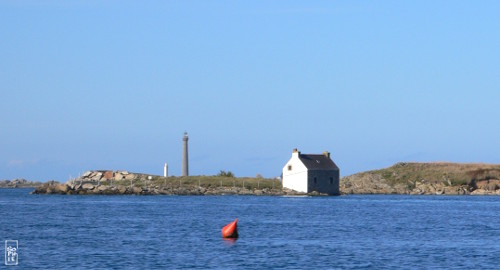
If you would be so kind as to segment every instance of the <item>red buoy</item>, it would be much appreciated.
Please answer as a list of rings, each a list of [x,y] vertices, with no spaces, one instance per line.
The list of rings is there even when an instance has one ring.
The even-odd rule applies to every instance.
[[[228,224],[222,228],[222,237],[225,238],[238,238],[237,224],[238,220],[239,219],[235,219],[234,221]]]

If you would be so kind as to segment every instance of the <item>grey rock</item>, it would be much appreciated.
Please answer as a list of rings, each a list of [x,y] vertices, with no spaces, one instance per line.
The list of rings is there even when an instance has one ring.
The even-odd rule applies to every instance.
[[[67,193],[70,189],[66,184],[56,184],[58,185],[54,185],[54,192],[59,194],[63,194]]]
[[[128,189],[122,186],[119,186],[117,189],[117,193],[120,194],[126,194],[127,190]]]
[[[95,186],[94,185],[89,183],[86,183],[82,185],[82,190],[90,190],[94,189]]]
[[[109,190],[109,186],[103,185],[99,185],[101,186],[98,186],[96,190],[103,192],[101,191],[105,191]]]
[[[114,180],[117,180],[118,181],[123,179],[124,177],[125,176],[120,173],[118,171],[116,174],[115,172]]]
[[[243,195],[250,195],[254,193],[250,190],[246,189],[240,189],[238,193],[238,194]]]

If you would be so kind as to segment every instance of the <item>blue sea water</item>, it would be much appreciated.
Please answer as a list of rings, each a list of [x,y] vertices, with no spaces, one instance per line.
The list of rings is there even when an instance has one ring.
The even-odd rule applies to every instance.
[[[308,269],[348,269],[352,268],[383,269],[391,268],[406,269],[497,269],[500,265],[500,196],[414,196],[392,195],[355,195],[332,197],[268,197],[246,196],[91,196],[29,195],[30,189],[0,189],[0,240],[18,240],[19,266],[0,266],[15,269],[156,269],[201,268],[232,269],[236,268],[255,269],[277,268]],[[221,239],[221,227],[238,217],[239,239],[233,242]]]

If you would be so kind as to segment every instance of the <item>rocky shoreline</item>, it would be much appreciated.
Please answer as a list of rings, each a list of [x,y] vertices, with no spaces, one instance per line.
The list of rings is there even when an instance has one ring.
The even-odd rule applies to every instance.
[[[269,196],[295,196],[299,195],[318,196],[329,196],[326,194],[316,192],[308,193],[297,192],[293,190],[285,189],[271,189],[267,188],[259,189],[251,189],[236,187],[195,187],[191,186],[174,188],[157,186],[147,187],[124,186],[118,185],[96,185],[88,183],[73,185],[63,184],[54,182],[39,184],[31,194],[48,194],[71,195],[246,195]],[[414,190],[388,188],[380,185],[376,186],[353,188],[341,188],[341,195],[372,194],[426,195],[500,195],[500,190],[475,189],[471,191],[470,187],[466,185],[455,187],[447,187],[440,185],[421,183]]]
[[[299,195],[327,195],[325,194],[316,193],[308,194],[302,193],[291,190],[271,189],[266,188],[262,189],[251,189],[236,187],[215,187],[211,188],[197,187],[181,187],[175,188],[152,186],[154,187],[140,187],[101,185],[86,184],[73,186],[65,184],[50,183],[52,184],[44,184],[36,188],[31,194],[49,194],[72,195],[247,195],[270,196]]]

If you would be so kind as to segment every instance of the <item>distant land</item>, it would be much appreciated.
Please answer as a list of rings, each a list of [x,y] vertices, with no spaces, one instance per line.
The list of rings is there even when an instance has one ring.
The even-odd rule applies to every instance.
[[[44,183],[28,181],[21,179],[11,181],[5,180],[0,181],[0,187],[7,188],[35,187],[33,194],[122,194],[153,195],[157,194],[170,195],[206,195],[229,194],[252,195],[326,195],[315,192],[308,194],[301,193],[281,188],[281,181],[275,179],[263,178],[216,176],[165,177],[124,171],[101,171],[88,171],[78,178],[62,183],[52,181]],[[488,164],[434,162],[429,163],[399,162],[391,167],[359,173],[340,178],[340,194],[415,194],[438,195],[500,195],[500,165]]]
[[[31,188],[36,187],[42,185],[42,183],[37,181],[31,181],[24,179],[16,179],[12,180],[0,180],[0,188]]]

